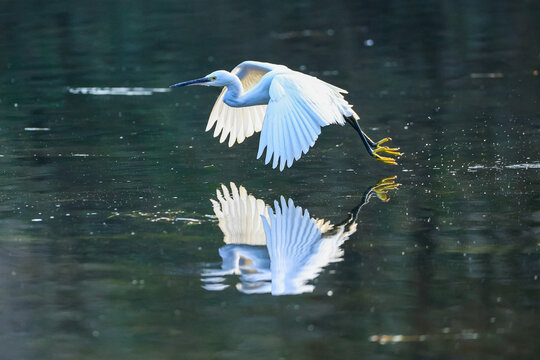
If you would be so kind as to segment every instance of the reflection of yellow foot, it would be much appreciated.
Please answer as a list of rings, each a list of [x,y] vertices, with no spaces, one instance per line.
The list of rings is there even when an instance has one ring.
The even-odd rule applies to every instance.
[[[387,194],[389,190],[394,190],[398,188],[401,184],[394,181],[397,177],[395,176],[391,176],[393,177],[384,178],[379,181],[371,190],[375,192],[375,193],[379,199],[385,202],[389,201],[389,198]]]
[[[395,159],[390,157],[382,156],[378,153],[384,153],[392,155],[400,156],[403,154],[398,151],[400,149],[398,148],[391,148],[386,146],[382,146],[380,145],[392,139],[388,137],[381,140],[376,143],[376,147],[373,150],[373,155],[372,155],[375,159],[383,162],[389,164],[397,165],[397,163]]]

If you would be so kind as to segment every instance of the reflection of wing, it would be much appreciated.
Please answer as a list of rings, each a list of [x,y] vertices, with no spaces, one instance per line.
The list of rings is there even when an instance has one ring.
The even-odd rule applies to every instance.
[[[219,253],[222,259],[221,269],[205,269],[202,274],[204,283],[203,287],[207,290],[222,290],[228,287],[223,276],[230,275],[240,275],[241,279],[241,283],[237,284],[237,290],[247,293],[253,293],[268,292],[269,283],[270,277],[270,262],[266,248],[262,246],[236,245],[226,245],[219,249]]]
[[[230,190],[222,184],[222,190],[216,190],[218,201],[212,200],[214,212],[218,219],[220,228],[224,235],[224,241],[227,245],[220,248],[219,253],[222,259],[221,269],[206,269],[203,273],[203,288],[210,290],[222,290],[228,287],[225,283],[224,275],[239,275],[241,282],[236,286],[239,291],[246,293],[264,293],[269,292],[270,270],[270,262],[267,250],[264,230],[261,217],[268,217],[267,205],[261,200],[249,195],[244,187],[237,188],[235,184],[230,182]]]
[[[209,131],[215,124],[214,137],[221,135],[219,141],[224,142],[228,136],[229,138],[228,144],[230,148],[235,142],[242,143],[246,138],[251,136],[256,132],[261,131],[266,109],[266,105],[260,105],[241,108],[235,108],[229,106],[222,101],[227,88],[225,87],[217,99],[211,113],[207,124],[206,131]],[[245,92],[254,87],[265,74],[275,68],[279,67],[279,65],[253,61],[245,61],[233,69],[232,73],[238,76]]]
[[[280,203],[274,201],[274,209],[267,207],[262,200],[255,199],[252,195],[248,195],[243,187],[238,188],[232,182],[230,191],[222,185],[223,194],[217,189],[218,201],[212,201],[215,213],[219,220],[219,225],[223,232],[226,245],[218,250],[222,260],[221,269],[204,269],[203,274],[204,289],[218,291],[229,287],[225,275],[238,275],[240,280],[235,288],[244,293],[271,293],[275,295],[296,294],[313,291],[314,287],[308,283],[317,277],[324,267],[333,262],[341,262],[343,255],[342,244],[356,231],[359,212],[372,196],[376,196],[383,201],[388,201],[388,192],[398,188],[400,184],[395,183],[395,177],[383,179],[366,191],[360,204],[351,210],[347,219],[340,224],[332,225],[328,220],[311,218],[308,211],[294,205],[293,201],[281,197]]]
[[[242,186],[238,189],[235,184],[230,182],[231,192],[226,186],[222,185],[222,191],[216,190],[218,201],[211,200],[214,210],[219,222],[219,226],[224,235],[224,243],[229,244],[264,245],[266,244],[264,231],[261,219],[261,215],[268,216],[266,205],[263,201],[247,194],[246,189]]]
[[[269,163],[273,155],[272,167],[275,168],[279,164],[282,171],[286,165],[289,167],[313,146],[321,131],[321,127],[333,124],[345,124],[344,116],[356,116],[349,105],[340,92],[345,91],[311,76],[297,72],[291,71],[275,75],[269,89],[270,101],[268,105],[261,134],[257,159],[261,156],[266,147],[266,153],[265,164]]]
[[[320,228],[329,229],[329,223],[311,218],[308,211],[304,211],[301,207],[296,207],[290,198],[287,203],[281,196],[281,207],[277,200],[274,204],[275,212],[270,209],[268,219],[262,218],[266,235],[267,245],[271,263],[272,283],[272,295],[296,294],[313,291],[313,286],[306,283],[316,278],[322,269],[330,263],[340,261],[344,252],[339,248],[353,231],[347,231],[345,226],[337,228],[335,233],[331,235],[323,235]]]

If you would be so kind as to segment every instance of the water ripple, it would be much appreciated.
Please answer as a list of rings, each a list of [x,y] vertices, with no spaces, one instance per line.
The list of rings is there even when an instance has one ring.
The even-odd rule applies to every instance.
[[[93,95],[113,95],[136,96],[145,96],[152,95],[155,93],[163,93],[171,91],[169,88],[152,88],[132,87],[134,88],[126,87],[78,87],[76,88],[68,88],[68,92],[72,94]]]
[[[500,166],[492,166],[478,165],[474,165],[468,166],[468,171],[470,172],[474,172],[479,170],[494,169],[500,170],[503,169],[540,169],[540,162],[536,162],[534,163],[528,163],[516,164]]]

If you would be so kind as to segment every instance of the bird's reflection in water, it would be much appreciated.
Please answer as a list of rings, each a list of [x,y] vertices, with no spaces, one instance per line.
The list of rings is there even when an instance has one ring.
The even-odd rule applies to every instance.
[[[314,291],[314,285],[310,284],[328,264],[341,261],[343,257],[341,246],[357,229],[357,219],[361,208],[375,196],[385,202],[389,200],[387,192],[399,188],[394,176],[382,180],[367,189],[360,203],[350,211],[346,220],[335,226],[328,221],[311,217],[308,211],[296,206],[291,198],[287,200],[282,196],[279,202],[275,200],[273,208],[248,193],[244,187],[230,183],[230,189],[223,185],[221,191],[217,189],[217,201],[212,199],[213,208],[224,236],[225,245],[218,250],[222,260],[221,269],[205,269],[202,275],[203,287],[208,290],[219,291],[228,287],[225,276],[230,275],[239,275],[239,282],[236,286],[239,291],[249,294],[258,293],[270,293],[274,295],[299,294]]]

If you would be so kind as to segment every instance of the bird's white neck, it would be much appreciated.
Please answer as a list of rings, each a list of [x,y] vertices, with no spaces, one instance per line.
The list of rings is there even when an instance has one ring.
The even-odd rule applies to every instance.
[[[222,100],[228,105],[232,107],[237,107],[244,106],[244,102],[242,101],[243,93],[243,87],[241,82],[236,75],[231,74],[229,82],[226,86],[227,90]]]
[[[271,77],[264,76],[255,86],[244,92],[243,86],[239,78],[235,74],[230,74],[223,84],[223,86],[227,87],[223,100],[226,104],[232,107],[245,107],[259,105],[266,105],[269,101],[269,88],[271,80]]]

